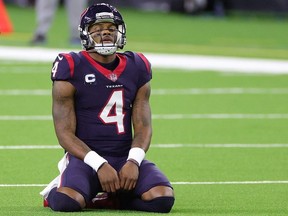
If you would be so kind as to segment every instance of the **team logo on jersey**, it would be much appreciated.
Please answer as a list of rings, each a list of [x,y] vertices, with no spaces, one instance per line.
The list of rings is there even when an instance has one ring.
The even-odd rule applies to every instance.
[[[116,74],[112,73],[108,75],[108,77],[111,81],[115,82],[118,78]]]
[[[95,74],[86,74],[85,77],[85,84],[94,85],[96,85],[96,78]]]

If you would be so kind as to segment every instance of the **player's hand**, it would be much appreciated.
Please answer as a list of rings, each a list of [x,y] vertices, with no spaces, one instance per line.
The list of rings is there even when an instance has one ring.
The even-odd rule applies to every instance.
[[[99,180],[102,187],[103,191],[108,192],[115,192],[120,189],[120,183],[119,179],[118,174],[114,168],[108,163],[104,163],[99,169],[97,173],[98,175]]]
[[[121,169],[119,173],[120,183],[120,185],[121,189],[126,190],[131,190],[135,188],[138,179],[139,173],[139,168],[134,162],[128,161],[127,161]]]

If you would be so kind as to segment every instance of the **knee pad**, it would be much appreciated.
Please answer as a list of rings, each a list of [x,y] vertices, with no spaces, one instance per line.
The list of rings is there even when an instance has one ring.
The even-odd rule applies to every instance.
[[[81,207],[79,203],[78,202],[67,195],[63,193],[57,192],[55,189],[54,193],[51,194],[51,191],[48,197],[48,200],[49,206],[52,210],[56,211],[67,212],[71,212],[80,211],[81,209]]]

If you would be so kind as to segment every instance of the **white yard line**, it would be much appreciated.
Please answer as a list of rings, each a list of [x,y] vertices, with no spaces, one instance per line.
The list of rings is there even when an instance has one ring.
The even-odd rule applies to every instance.
[[[232,181],[214,182],[171,182],[171,184],[178,185],[234,185],[245,184],[243,185],[252,184],[288,184],[288,182],[287,180],[273,181],[267,180],[263,180],[265,181]]]
[[[288,114],[273,113],[265,114],[244,114],[240,113],[230,114],[222,113],[224,114],[154,114],[152,115],[152,119],[159,120],[180,120],[185,119],[183,120],[194,119],[249,119],[282,119],[288,119]],[[48,121],[52,120],[52,116],[50,115],[1,115],[0,117],[0,121],[45,121],[49,120]]]
[[[241,114],[242,113],[234,114],[227,114],[223,113],[225,114],[162,114],[156,115],[158,114],[152,115],[153,120],[154,119],[169,120],[190,119],[286,119],[288,118],[288,114]]]
[[[204,95],[213,94],[211,95],[217,94],[215,95],[221,94],[219,95],[226,94],[288,94],[288,88],[188,88],[186,89],[156,89],[152,90],[152,94],[155,95]],[[0,93],[1,95],[1,90]]]
[[[52,116],[50,115],[41,115],[37,116],[33,115],[29,116],[31,115],[21,115],[23,116],[16,115],[18,116],[10,115],[4,115],[0,116],[0,121],[26,121],[30,120],[37,121],[35,120],[40,121],[52,120]]]
[[[288,61],[280,60],[257,59],[247,58],[224,57],[212,56],[186,55],[154,54],[146,54],[147,57],[151,62],[154,67],[159,68],[191,70],[204,70],[219,71],[230,72],[253,73],[257,73],[280,74],[284,74],[288,73]]]
[[[220,144],[214,143],[216,144],[151,144],[151,147],[158,148],[288,148],[288,144],[280,144],[276,143],[266,144],[227,144]],[[0,148],[1,150],[1,146]]]
[[[288,88],[187,88],[185,89],[156,89],[152,90],[152,94],[155,95],[213,95],[236,94],[288,94]],[[51,96],[51,89],[36,89],[32,90],[26,89],[7,89],[9,90],[0,89],[0,95],[16,96],[20,95],[35,96]]]
[[[36,89],[32,90],[22,89],[17,89],[1,90],[0,88],[0,95],[15,96],[21,95],[20,96],[24,95],[31,96],[35,95],[37,96],[41,96],[45,95],[50,96],[52,95],[52,91],[47,89]]]
[[[288,74],[288,61],[282,60],[278,60],[243,58],[228,57],[210,56],[190,55],[172,54],[162,54],[144,53],[151,62],[153,67],[158,68],[176,69],[191,70],[204,70],[219,71],[230,72],[253,73],[282,74]],[[52,49],[36,47],[14,47],[0,46],[0,60],[39,62],[53,62],[56,57],[58,53],[69,52],[73,50]],[[80,50],[76,50],[77,53]]]
[[[0,184],[0,187],[45,187],[48,185],[46,184]]]
[[[6,145],[8,146],[0,146],[0,150],[24,150],[31,149],[29,150],[46,149],[61,149],[61,146],[59,145],[24,145],[10,146]]]
[[[288,144],[273,143],[267,144],[216,144],[178,144],[180,143],[176,144],[170,143],[172,144],[151,144],[151,148],[260,148],[288,148]],[[7,145],[2,145],[1,147],[0,145],[0,150],[30,150],[49,149],[61,149],[63,148],[59,145],[13,145],[15,146]]]
[[[262,181],[229,181],[211,182],[171,182],[172,185],[240,185],[259,184],[288,184],[288,180],[264,180]],[[48,185],[46,184],[0,184],[0,187],[45,187]]]

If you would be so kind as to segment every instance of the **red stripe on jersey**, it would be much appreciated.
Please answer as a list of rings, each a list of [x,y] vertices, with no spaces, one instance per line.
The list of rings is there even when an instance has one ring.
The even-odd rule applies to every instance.
[[[69,63],[70,73],[71,77],[73,77],[74,73],[74,62],[73,57],[69,54],[61,54],[67,59],[68,65]]]
[[[119,77],[121,75],[125,68],[126,67],[127,59],[124,55],[118,54],[116,54],[119,59],[119,63],[117,67],[112,71],[105,68],[101,65],[89,55],[87,51],[83,51],[81,52],[86,59],[102,74],[109,79],[111,79],[111,72]]]
[[[141,53],[137,53],[139,57],[143,60],[146,66],[148,72],[151,73],[151,67],[150,63],[146,57]]]

